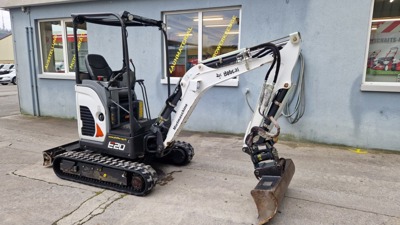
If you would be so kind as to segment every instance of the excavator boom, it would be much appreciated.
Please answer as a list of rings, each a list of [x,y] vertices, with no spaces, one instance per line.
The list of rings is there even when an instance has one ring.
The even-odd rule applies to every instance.
[[[212,58],[202,62],[190,69],[183,77],[176,87],[174,92],[167,101],[163,111],[158,119],[161,123],[169,118],[172,112],[176,110],[177,114],[172,120],[171,126],[164,141],[164,147],[167,147],[177,136],[190,116],[199,101],[205,92],[210,88],[222,82],[244,74],[274,61],[274,56],[273,52],[266,50],[266,46],[260,45],[250,48],[245,48]],[[271,75],[268,79],[264,80],[265,84],[270,84],[274,83],[274,88],[273,92],[276,93],[282,89],[289,89],[291,86],[291,74],[300,53],[300,43],[301,41],[299,33],[292,33],[289,36],[276,40],[274,44],[279,49],[282,61],[280,67],[280,72],[276,81]],[[260,124],[262,120],[262,116],[255,112],[250,123],[253,125]],[[281,108],[275,115],[276,119],[280,114]],[[274,73],[276,69],[273,67],[270,73]],[[246,135],[250,132],[248,128]]]

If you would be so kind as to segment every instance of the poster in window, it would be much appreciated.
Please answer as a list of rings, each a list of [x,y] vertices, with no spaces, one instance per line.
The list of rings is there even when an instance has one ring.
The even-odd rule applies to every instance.
[[[368,55],[367,66],[367,80],[374,81],[378,81],[387,82],[396,81],[398,73],[400,75],[400,20],[393,21],[376,21],[372,23],[370,43]]]

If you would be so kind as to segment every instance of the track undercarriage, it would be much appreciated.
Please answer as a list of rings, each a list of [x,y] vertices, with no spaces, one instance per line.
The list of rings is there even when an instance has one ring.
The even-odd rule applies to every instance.
[[[97,187],[116,191],[133,195],[142,196],[147,195],[156,186],[158,179],[158,175],[155,169],[150,165],[145,163],[150,163],[151,159],[135,161],[104,155],[86,150],[79,149],[79,142],[72,142],[72,143],[59,147],[48,150],[43,152],[44,161],[43,166],[52,166],[55,173],[59,178]],[[158,159],[156,161],[169,164],[180,165],[186,165],[191,161],[194,155],[193,147],[189,143],[177,141],[172,147],[168,155]]]

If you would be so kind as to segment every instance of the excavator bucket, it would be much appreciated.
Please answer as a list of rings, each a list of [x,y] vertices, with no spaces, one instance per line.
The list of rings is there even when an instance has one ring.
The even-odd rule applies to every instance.
[[[259,182],[256,186],[251,192],[253,198],[257,207],[258,215],[259,225],[265,224],[274,217],[283,198],[295,171],[295,167],[293,161],[290,159],[286,159],[284,173],[280,176],[262,176]]]

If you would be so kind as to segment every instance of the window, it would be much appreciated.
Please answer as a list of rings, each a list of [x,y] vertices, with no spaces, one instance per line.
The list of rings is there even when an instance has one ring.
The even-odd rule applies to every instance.
[[[73,31],[73,25],[71,21],[65,20],[52,20],[50,21],[43,21],[39,22],[41,55],[41,68],[43,74],[54,74],[66,77],[69,74],[75,72],[75,49]],[[80,65],[84,65],[84,58],[88,51],[87,42],[87,33],[86,24],[80,24],[77,31],[78,35],[78,48],[80,53],[79,56],[79,61]]]
[[[165,74],[169,70],[172,82],[177,82],[189,69],[203,60],[223,54],[232,51],[237,50],[239,46],[240,20],[240,9],[236,8],[230,8],[226,9],[182,12],[169,12],[164,14],[164,20],[167,26],[168,48],[169,65],[167,66]],[[237,86],[237,79],[232,79],[231,82],[227,81],[224,85],[231,86]],[[163,82],[166,82],[164,77]]]
[[[362,86],[362,90],[371,91],[395,91],[400,92],[400,13],[400,1],[386,0],[375,0],[373,8],[373,12],[371,25],[370,38],[367,55],[366,72]]]

